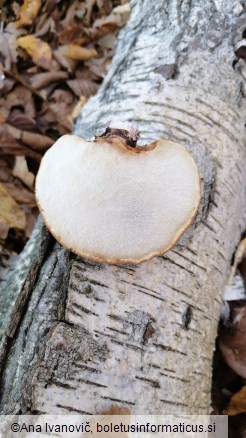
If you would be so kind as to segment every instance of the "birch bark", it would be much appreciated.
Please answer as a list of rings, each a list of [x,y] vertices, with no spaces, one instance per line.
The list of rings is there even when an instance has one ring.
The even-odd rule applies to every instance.
[[[246,226],[246,181],[244,61],[240,60],[235,71],[231,65],[235,58],[233,43],[241,38],[245,23],[245,2],[237,0],[226,2],[219,0],[193,1],[133,0],[131,17],[127,26],[120,34],[113,63],[98,94],[88,102],[75,126],[75,133],[88,139],[104,129],[108,122],[117,119],[136,123],[140,130],[142,144],[160,138],[170,138],[186,145],[192,153],[199,166],[203,187],[203,202],[195,224],[178,245],[162,257],[152,259],[137,266],[110,266],[89,262],[72,255],[55,243],[40,221],[15,270],[4,275],[0,311],[2,318],[0,360],[2,370],[1,387],[2,411],[6,413],[99,413],[113,405],[127,407],[132,413],[145,414],[189,414],[208,413],[210,409],[211,365],[223,292],[234,251]]]

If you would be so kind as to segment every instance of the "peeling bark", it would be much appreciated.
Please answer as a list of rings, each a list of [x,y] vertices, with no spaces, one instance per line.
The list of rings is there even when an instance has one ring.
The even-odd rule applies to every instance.
[[[133,0],[131,19],[119,38],[115,57],[109,72],[98,94],[89,101],[75,127],[75,133],[87,139],[102,132],[110,121],[116,119],[135,122],[140,130],[142,144],[161,138],[169,138],[184,144],[192,153],[199,167],[203,185],[203,204],[192,228],[175,248],[164,255],[136,266],[110,266],[89,262],[72,255],[55,243],[40,221],[15,270],[4,276],[0,313],[2,319],[0,361],[2,371],[1,388],[2,413],[38,412],[55,413],[99,413],[113,404],[129,408],[132,413],[174,414],[194,414],[210,412],[211,365],[223,292],[230,269],[230,261],[242,233],[246,227],[246,167],[245,134],[244,61],[240,60],[236,70],[231,67],[235,58],[233,44],[240,39],[246,21],[245,2],[236,0],[225,2],[214,0],[188,2]]]

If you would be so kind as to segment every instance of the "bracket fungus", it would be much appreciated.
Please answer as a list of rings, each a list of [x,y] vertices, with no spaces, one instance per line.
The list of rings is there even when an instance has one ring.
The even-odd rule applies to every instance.
[[[201,198],[200,178],[197,167],[192,157],[185,147],[175,142],[167,140],[160,140],[143,147],[136,146],[138,135],[132,135],[126,130],[107,128],[103,135],[90,142],[74,135],[64,135],[47,151],[41,163],[36,182],[36,198],[42,216],[46,225],[55,238],[64,246],[73,252],[89,259],[105,263],[131,263],[136,264],[155,256],[161,255],[174,246],[193,221],[198,210]]]

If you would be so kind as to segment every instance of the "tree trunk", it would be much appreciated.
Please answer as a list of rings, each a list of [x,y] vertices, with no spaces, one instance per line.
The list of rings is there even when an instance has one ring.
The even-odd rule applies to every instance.
[[[203,200],[199,214],[192,228],[177,246],[164,255],[136,266],[107,265],[90,262],[73,255],[56,244],[39,220],[35,230],[15,269],[4,276],[2,284],[4,288],[0,296],[2,317],[0,358],[2,370],[1,392],[2,412],[7,413],[99,413],[113,405],[128,408],[132,413],[145,414],[188,414],[209,413],[210,406],[211,365],[224,287],[228,277],[232,255],[246,226],[246,179],[244,71],[244,61],[240,60],[235,71],[231,65],[235,58],[233,44],[241,38],[245,21],[245,2],[236,0],[225,2],[219,0],[193,1],[133,0],[131,18],[127,26],[120,34],[113,63],[98,94],[89,101],[75,127],[75,133],[87,139],[102,131],[111,120],[132,121],[140,128],[142,144],[160,138],[169,138],[177,141],[189,148],[198,164],[202,178]]]

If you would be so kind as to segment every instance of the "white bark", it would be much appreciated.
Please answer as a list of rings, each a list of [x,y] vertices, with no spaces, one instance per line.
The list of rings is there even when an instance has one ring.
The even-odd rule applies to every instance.
[[[134,0],[132,16],[126,28],[121,32],[112,66],[97,96],[91,99],[85,107],[74,132],[89,139],[105,127],[114,118],[136,122],[140,130],[142,143],[159,138],[170,138],[186,145],[198,163],[203,182],[203,202],[197,220],[180,244],[163,256],[143,263],[138,266],[110,266],[89,262],[67,253],[57,245],[45,248],[47,240],[41,233],[40,223],[17,269],[23,273],[20,280],[15,273],[3,283],[9,290],[10,297],[2,332],[2,404],[4,412],[99,413],[113,404],[128,407],[132,413],[182,413],[193,414],[210,412],[211,365],[223,291],[229,272],[232,255],[246,225],[246,199],[245,106],[240,73],[233,70],[233,41],[240,37],[245,16],[243,1],[233,0],[229,2],[211,0],[189,2]],[[25,312],[16,313],[16,305],[24,295]],[[42,252],[31,249],[37,244],[44,248]]]

